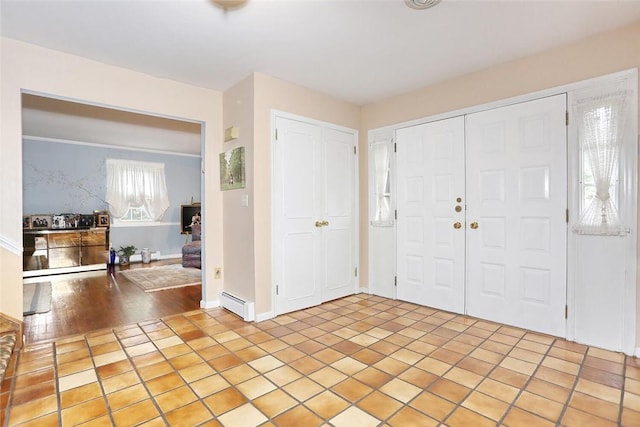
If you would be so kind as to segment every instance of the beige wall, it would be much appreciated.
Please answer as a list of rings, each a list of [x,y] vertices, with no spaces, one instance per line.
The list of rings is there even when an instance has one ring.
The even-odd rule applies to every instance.
[[[253,76],[246,78],[224,93],[223,110],[223,125],[225,129],[233,125],[237,126],[239,130],[239,138],[229,142],[225,142],[223,146],[224,151],[242,146],[245,150],[246,182],[246,188],[223,192],[223,218],[224,264],[223,272],[225,279],[225,290],[248,301],[255,301],[255,266],[254,243],[254,148],[254,103]],[[241,198],[246,195],[250,199],[247,207],[241,206]]]
[[[361,189],[360,194],[361,224],[366,224],[366,207],[368,202],[366,188],[366,174],[362,171],[367,163],[367,132],[372,129],[469,107],[550,88],[632,68],[640,68],[640,22],[586,39],[573,44],[496,66],[435,85],[429,86],[379,103],[363,106],[362,113],[360,140]],[[368,258],[366,234],[361,233],[361,261]],[[637,291],[637,309],[640,309],[640,291]],[[368,278],[362,277],[360,283],[367,283]],[[366,266],[361,264],[363,274],[367,272]],[[640,326],[637,339],[640,343]],[[640,311],[636,318],[640,321]]]
[[[261,74],[256,73],[253,77],[255,94],[254,165],[254,234],[256,280],[255,285],[256,293],[255,297],[257,314],[272,312],[271,262],[271,226],[272,222],[271,211],[271,110],[278,110],[350,128],[357,129],[360,121],[360,107],[299,86]]]
[[[196,120],[204,123],[206,144],[205,163],[207,182],[217,182],[219,166],[217,154],[221,151],[222,121],[222,93],[151,76],[121,68],[107,65],[72,55],[5,38],[1,38],[0,103],[1,107],[0,129],[0,237],[21,247],[22,185],[21,89],[46,94],[149,113]],[[0,248],[0,311],[13,317],[22,318],[22,265],[21,256]],[[222,265],[222,196],[217,185],[206,185],[203,199],[204,207],[206,266]],[[216,301],[223,282],[209,280],[212,271],[208,270],[204,301]]]

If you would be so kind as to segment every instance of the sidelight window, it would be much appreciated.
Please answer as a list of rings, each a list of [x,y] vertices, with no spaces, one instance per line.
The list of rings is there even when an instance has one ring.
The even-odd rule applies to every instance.
[[[621,180],[621,155],[631,93],[623,84],[618,84],[605,90],[576,97],[572,107],[577,121],[579,156],[579,204],[580,214],[574,231],[580,234],[599,235],[617,235],[626,233],[621,219],[620,206]]]
[[[391,166],[391,141],[379,141],[371,143],[370,151],[371,155],[371,164],[373,183],[371,225],[376,226],[392,226],[393,222],[391,212],[391,184],[390,180]]]

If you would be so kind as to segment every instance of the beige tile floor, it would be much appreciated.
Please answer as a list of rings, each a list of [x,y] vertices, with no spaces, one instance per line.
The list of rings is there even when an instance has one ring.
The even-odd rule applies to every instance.
[[[312,426],[329,425],[338,427],[395,426],[597,426],[640,426],[640,363],[634,358],[507,326],[440,311],[408,303],[360,294],[259,323],[245,323],[222,309],[200,310],[159,320],[115,328],[29,347],[19,353],[18,363],[2,386],[8,406],[0,425],[170,426]]]

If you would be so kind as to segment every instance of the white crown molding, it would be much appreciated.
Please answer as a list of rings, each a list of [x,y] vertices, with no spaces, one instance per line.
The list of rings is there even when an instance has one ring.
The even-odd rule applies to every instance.
[[[160,150],[131,147],[116,145],[112,145],[100,143],[96,143],[81,141],[35,136],[23,135],[23,141],[39,141],[66,144],[86,146],[120,150],[144,152],[175,156],[190,157],[201,158],[201,155]]]

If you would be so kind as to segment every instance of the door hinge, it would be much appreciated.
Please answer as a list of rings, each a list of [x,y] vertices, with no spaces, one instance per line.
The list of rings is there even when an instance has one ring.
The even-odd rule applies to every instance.
[[[565,319],[568,319],[568,305],[565,305]]]
[[[279,295],[279,287],[280,286],[276,285],[276,295]]]
[[[394,286],[397,287],[397,276],[394,276]]]
[[[354,276],[357,277],[358,273],[358,268],[356,267],[355,269]]]
[[[278,131],[276,127],[275,132],[275,139],[277,142],[278,138]]]
[[[567,109],[565,116],[566,122],[566,126],[570,125],[569,124],[569,113]]]
[[[566,222],[568,225],[569,221],[569,209],[566,209]]]
[[[394,142],[394,153],[397,152],[397,143]]]
[[[398,218],[398,212],[396,208],[394,215],[395,216],[395,220],[399,219]]]
[[[355,145],[354,146],[354,155],[357,154],[357,149]]]

